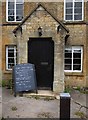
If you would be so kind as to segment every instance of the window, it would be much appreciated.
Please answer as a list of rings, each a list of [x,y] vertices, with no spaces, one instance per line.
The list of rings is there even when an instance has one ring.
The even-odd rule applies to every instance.
[[[83,19],[83,12],[84,6],[84,2],[83,1],[85,0],[64,0],[64,20],[69,21],[82,21]]]
[[[83,54],[83,50],[81,46],[74,46],[70,47],[66,47],[65,49],[64,58],[64,68],[66,72],[81,72],[82,70],[82,60],[83,56],[82,58]]]
[[[16,65],[17,63],[17,55],[16,46],[6,46],[6,70],[12,70],[12,67]]]
[[[12,22],[22,21],[23,15],[23,0],[7,0],[7,9],[6,10],[7,14],[6,12],[7,17],[6,18],[9,23],[9,21]]]

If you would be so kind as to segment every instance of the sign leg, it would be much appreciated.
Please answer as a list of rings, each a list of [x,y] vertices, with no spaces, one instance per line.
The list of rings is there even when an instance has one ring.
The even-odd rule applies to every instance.
[[[16,91],[14,94],[14,97],[16,97]]]

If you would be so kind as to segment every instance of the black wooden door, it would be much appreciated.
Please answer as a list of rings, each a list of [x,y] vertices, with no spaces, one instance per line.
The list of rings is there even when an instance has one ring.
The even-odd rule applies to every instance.
[[[53,38],[30,38],[28,42],[28,62],[31,63],[35,64],[36,70],[37,85],[38,89],[51,89],[52,91],[53,87],[53,82],[54,66],[54,43],[52,39]]]

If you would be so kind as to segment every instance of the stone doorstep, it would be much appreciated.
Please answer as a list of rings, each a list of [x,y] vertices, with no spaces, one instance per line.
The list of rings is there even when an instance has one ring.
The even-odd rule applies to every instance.
[[[55,93],[49,90],[38,90],[38,93],[23,93],[23,96],[26,97],[33,97],[46,98],[46,97],[52,99],[59,99],[60,98],[58,93],[58,95],[54,94]]]

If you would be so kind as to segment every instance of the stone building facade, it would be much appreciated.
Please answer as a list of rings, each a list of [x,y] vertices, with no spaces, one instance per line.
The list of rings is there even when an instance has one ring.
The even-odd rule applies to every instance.
[[[53,63],[52,73],[53,75],[53,91],[56,92],[60,92],[64,91],[65,83],[66,85],[75,86],[88,87],[88,68],[87,70],[88,64],[88,33],[87,35],[88,27],[88,2],[82,0],[83,2],[82,7],[83,5],[83,19],[81,20],[66,20],[64,19],[65,9],[65,2],[64,0],[61,2],[39,2],[41,3],[35,2],[25,2],[24,0],[23,7],[23,18],[21,22],[14,21],[8,21],[6,20],[7,16],[6,12],[7,8],[7,4],[6,2],[2,2],[2,6],[0,6],[3,9],[2,14],[2,63],[2,67],[1,71],[2,73],[2,80],[8,81],[6,80],[12,79],[12,70],[11,65],[19,64],[24,63],[28,63],[28,57],[30,60],[30,49],[28,45],[28,41],[30,41],[30,39],[34,39],[37,41],[38,39],[42,41],[45,39],[44,41],[51,39],[51,42],[52,40],[54,44]],[[10,63],[9,58],[10,60],[12,56],[9,57],[9,50],[11,50],[13,45],[14,51],[14,57],[12,61],[16,61],[14,64]],[[46,65],[47,65],[46,61],[42,61],[41,64]],[[45,49],[46,51],[46,46]],[[44,50],[39,50],[42,51]]]

